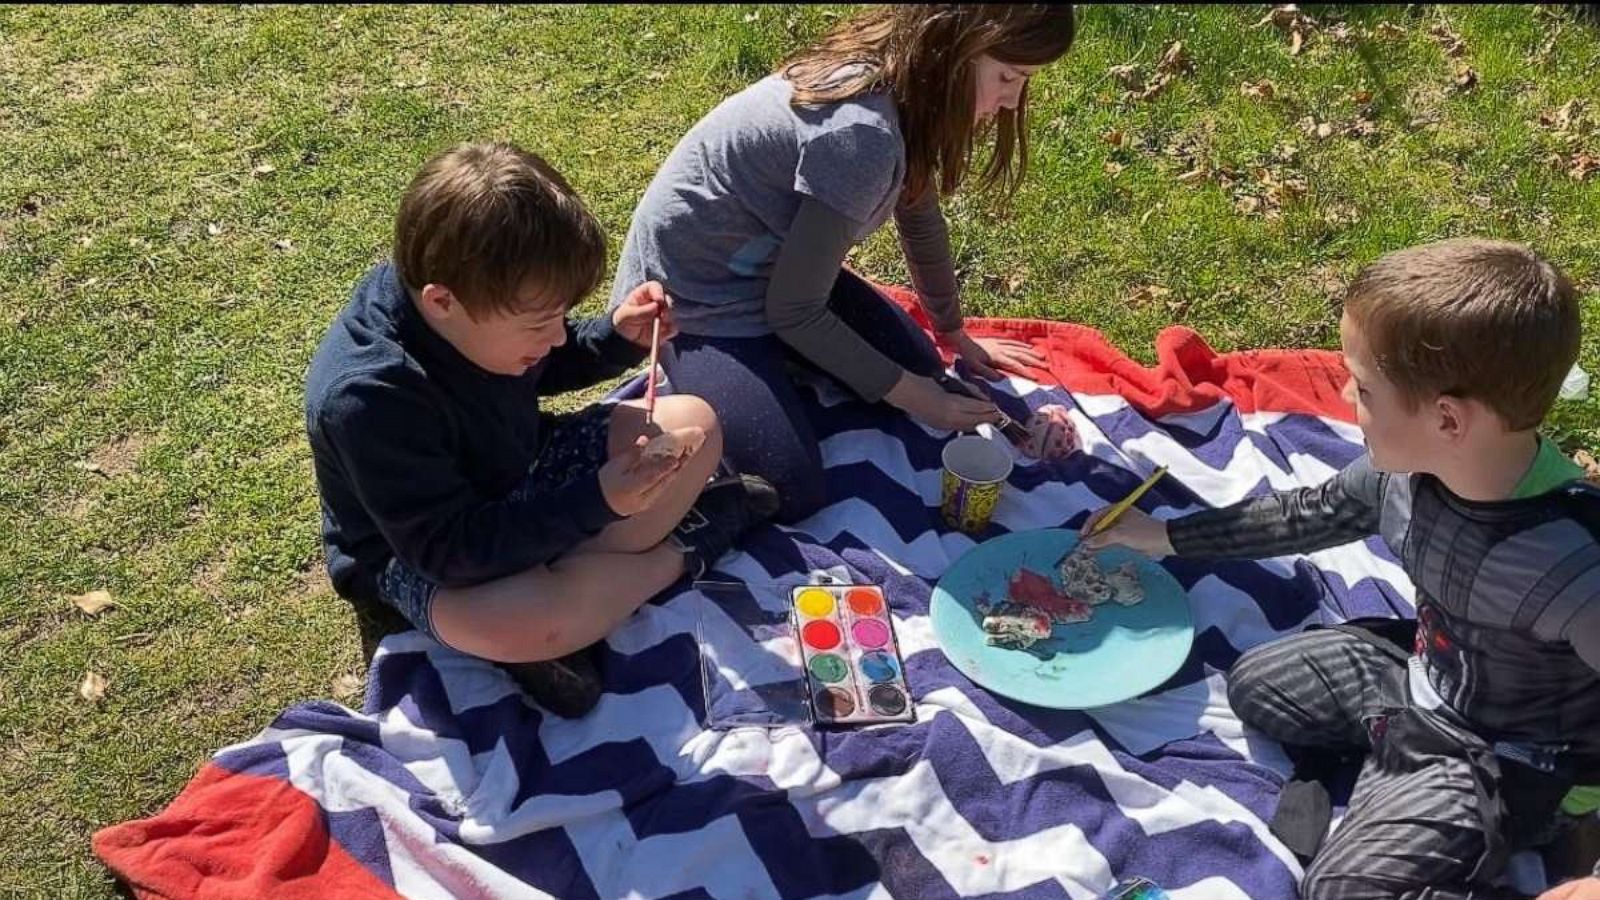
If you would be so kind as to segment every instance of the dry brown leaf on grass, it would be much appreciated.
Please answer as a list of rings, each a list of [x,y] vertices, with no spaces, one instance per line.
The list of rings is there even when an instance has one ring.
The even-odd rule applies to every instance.
[[[90,461],[76,461],[70,464],[74,468],[93,474],[105,475],[104,469],[100,464]]]
[[[1145,86],[1142,73],[1138,66],[1130,64],[1124,64],[1111,67],[1107,72],[1120,86],[1131,91],[1139,91]]]
[[[1116,147],[1120,147],[1124,145],[1126,140],[1126,133],[1121,129],[1110,129],[1101,136],[1101,140],[1105,143]]]
[[[264,162],[254,166],[251,170],[251,175],[258,178],[266,177],[275,173],[276,169],[270,162]]]
[[[1585,472],[1585,479],[1592,482],[1600,483],[1600,463],[1591,454],[1584,450],[1578,450],[1573,455],[1573,459]]]
[[[92,671],[87,671],[84,676],[78,688],[78,693],[81,698],[92,703],[96,703],[103,699],[109,683],[107,679]]]
[[[1559,132],[1567,132],[1580,123],[1586,107],[1585,101],[1580,98],[1573,98],[1557,109],[1540,113],[1538,122],[1542,127],[1554,129]]]
[[[1270,24],[1282,31],[1287,31],[1293,29],[1303,20],[1310,19],[1294,4],[1276,5],[1261,19],[1252,26],[1257,28]]]
[[[1446,55],[1451,58],[1460,58],[1467,50],[1466,42],[1446,24],[1440,23],[1431,26],[1429,31]]]
[[[1127,302],[1137,307],[1141,307],[1161,300],[1171,294],[1171,290],[1163,286],[1153,284],[1136,287],[1126,297]]]
[[[1377,122],[1362,115],[1343,128],[1342,132],[1345,136],[1358,139],[1376,136],[1380,132]]]
[[[1241,95],[1264,100],[1273,100],[1278,92],[1274,83],[1266,78],[1253,82],[1245,82],[1241,84],[1240,89]]]
[[[1317,21],[1302,11],[1296,4],[1276,6],[1253,27],[1260,27],[1270,24],[1282,34],[1286,34],[1290,41],[1289,53],[1293,56],[1300,55],[1307,37],[1317,29]]]
[[[1175,176],[1176,180],[1181,183],[1188,184],[1204,180],[1208,173],[1204,168],[1196,168]]]
[[[113,601],[110,592],[103,590],[95,590],[71,598],[71,603],[85,614],[92,617],[97,616],[107,609],[114,608],[118,605]]]
[[[1374,34],[1381,38],[1392,39],[1403,38],[1406,34],[1405,29],[1400,26],[1388,21],[1378,23],[1374,30]]]
[[[357,675],[346,673],[333,679],[330,686],[334,697],[351,697],[358,693],[361,687],[361,679]]]
[[[1352,95],[1353,101],[1359,105],[1364,105],[1370,103],[1373,98],[1373,93],[1369,90],[1359,90]]]
[[[1113,178],[1120,174],[1126,168],[1123,164],[1113,160],[1109,160],[1104,163],[1103,170],[1105,174]]]
[[[1015,296],[1026,281],[1026,275],[1015,272],[1005,276],[993,273],[984,274],[982,280],[984,289],[996,293],[1003,293],[1009,296]]]
[[[1478,84],[1478,73],[1468,65],[1460,64],[1456,69],[1453,81],[1457,90],[1462,91],[1470,90]]]
[[[1146,101],[1154,99],[1179,75],[1194,72],[1194,63],[1180,42],[1172,42],[1164,51],[1155,68],[1154,77],[1147,82],[1142,71],[1137,65],[1127,64],[1110,67],[1108,74],[1124,89],[1123,100]]]
[[[1573,179],[1581,181],[1586,180],[1589,175],[1600,169],[1600,157],[1596,157],[1586,152],[1578,152],[1573,155],[1568,162],[1567,174]]]
[[[1175,41],[1165,49],[1160,60],[1157,64],[1156,71],[1161,74],[1172,75],[1193,73],[1195,69],[1193,61],[1185,49],[1181,41]]]
[[[1333,203],[1324,210],[1323,217],[1324,221],[1333,226],[1340,227],[1353,224],[1360,219],[1358,208],[1348,203]]]

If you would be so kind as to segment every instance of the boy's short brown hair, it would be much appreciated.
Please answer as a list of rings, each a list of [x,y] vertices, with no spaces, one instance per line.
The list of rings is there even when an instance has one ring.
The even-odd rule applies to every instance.
[[[393,257],[401,281],[414,292],[430,282],[447,286],[474,318],[493,312],[512,314],[531,311],[525,291],[533,292],[538,302],[531,309],[558,306],[568,309],[596,288],[603,273],[606,249],[603,229],[563,177],[539,156],[507,143],[460,144],[429,159],[412,180],[401,202],[395,225]]]
[[[1349,287],[1343,307],[1362,329],[1380,370],[1414,405],[1440,395],[1479,399],[1496,412],[1513,432],[1537,427],[1548,411],[1579,351],[1580,323],[1576,290],[1559,269],[1519,243],[1457,238],[1388,253],[1361,271]]]

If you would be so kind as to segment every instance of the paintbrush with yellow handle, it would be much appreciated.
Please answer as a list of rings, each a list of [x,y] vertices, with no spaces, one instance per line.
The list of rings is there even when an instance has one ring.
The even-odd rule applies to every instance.
[[[1106,530],[1156,483],[1167,471],[1167,466],[1159,467],[1126,497],[1111,507],[1082,537],[1086,538],[1100,533]],[[1084,540],[1080,539],[1074,549],[1060,558],[1057,563],[1058,568],[1070,557],[1085,550],[1087,546]]]

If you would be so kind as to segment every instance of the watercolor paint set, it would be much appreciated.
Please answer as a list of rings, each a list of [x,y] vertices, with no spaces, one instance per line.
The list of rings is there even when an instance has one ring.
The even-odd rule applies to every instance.
[[[799,640],[814,722],[819,724],[846,725],[913,721],[914,711],[884,594],[879,586],[858,584],[808,584],[791,589],[795,630]]]
[[[915,721],[915,713],[884,592],[878,585],[852,583],[844,567],[810,573],[808,582],[769,583],[698,581],[693,586],[701,594],[696,626],[704,704],[703,724],[710,729],[813,726],[839,727]]]

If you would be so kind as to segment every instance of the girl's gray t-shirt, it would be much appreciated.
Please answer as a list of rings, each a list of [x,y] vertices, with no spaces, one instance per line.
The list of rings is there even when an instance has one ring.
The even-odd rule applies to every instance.
[[[893,97],[871,92],[839,103],[800,107],[791,105],[791,83],[773,74],[725,100],[689,131],[660,168],[637,207],[623,247],[609,305],[614,308],[642,281],[659,280],[674,299],[674,316],[682,333],[713,337],[750,337],[770,334],[765,308],[771,270],[800,204],[809,196],[849,219],[854,241],[861,241],[878,229],[894,211],[906,173],[905,146]]]

